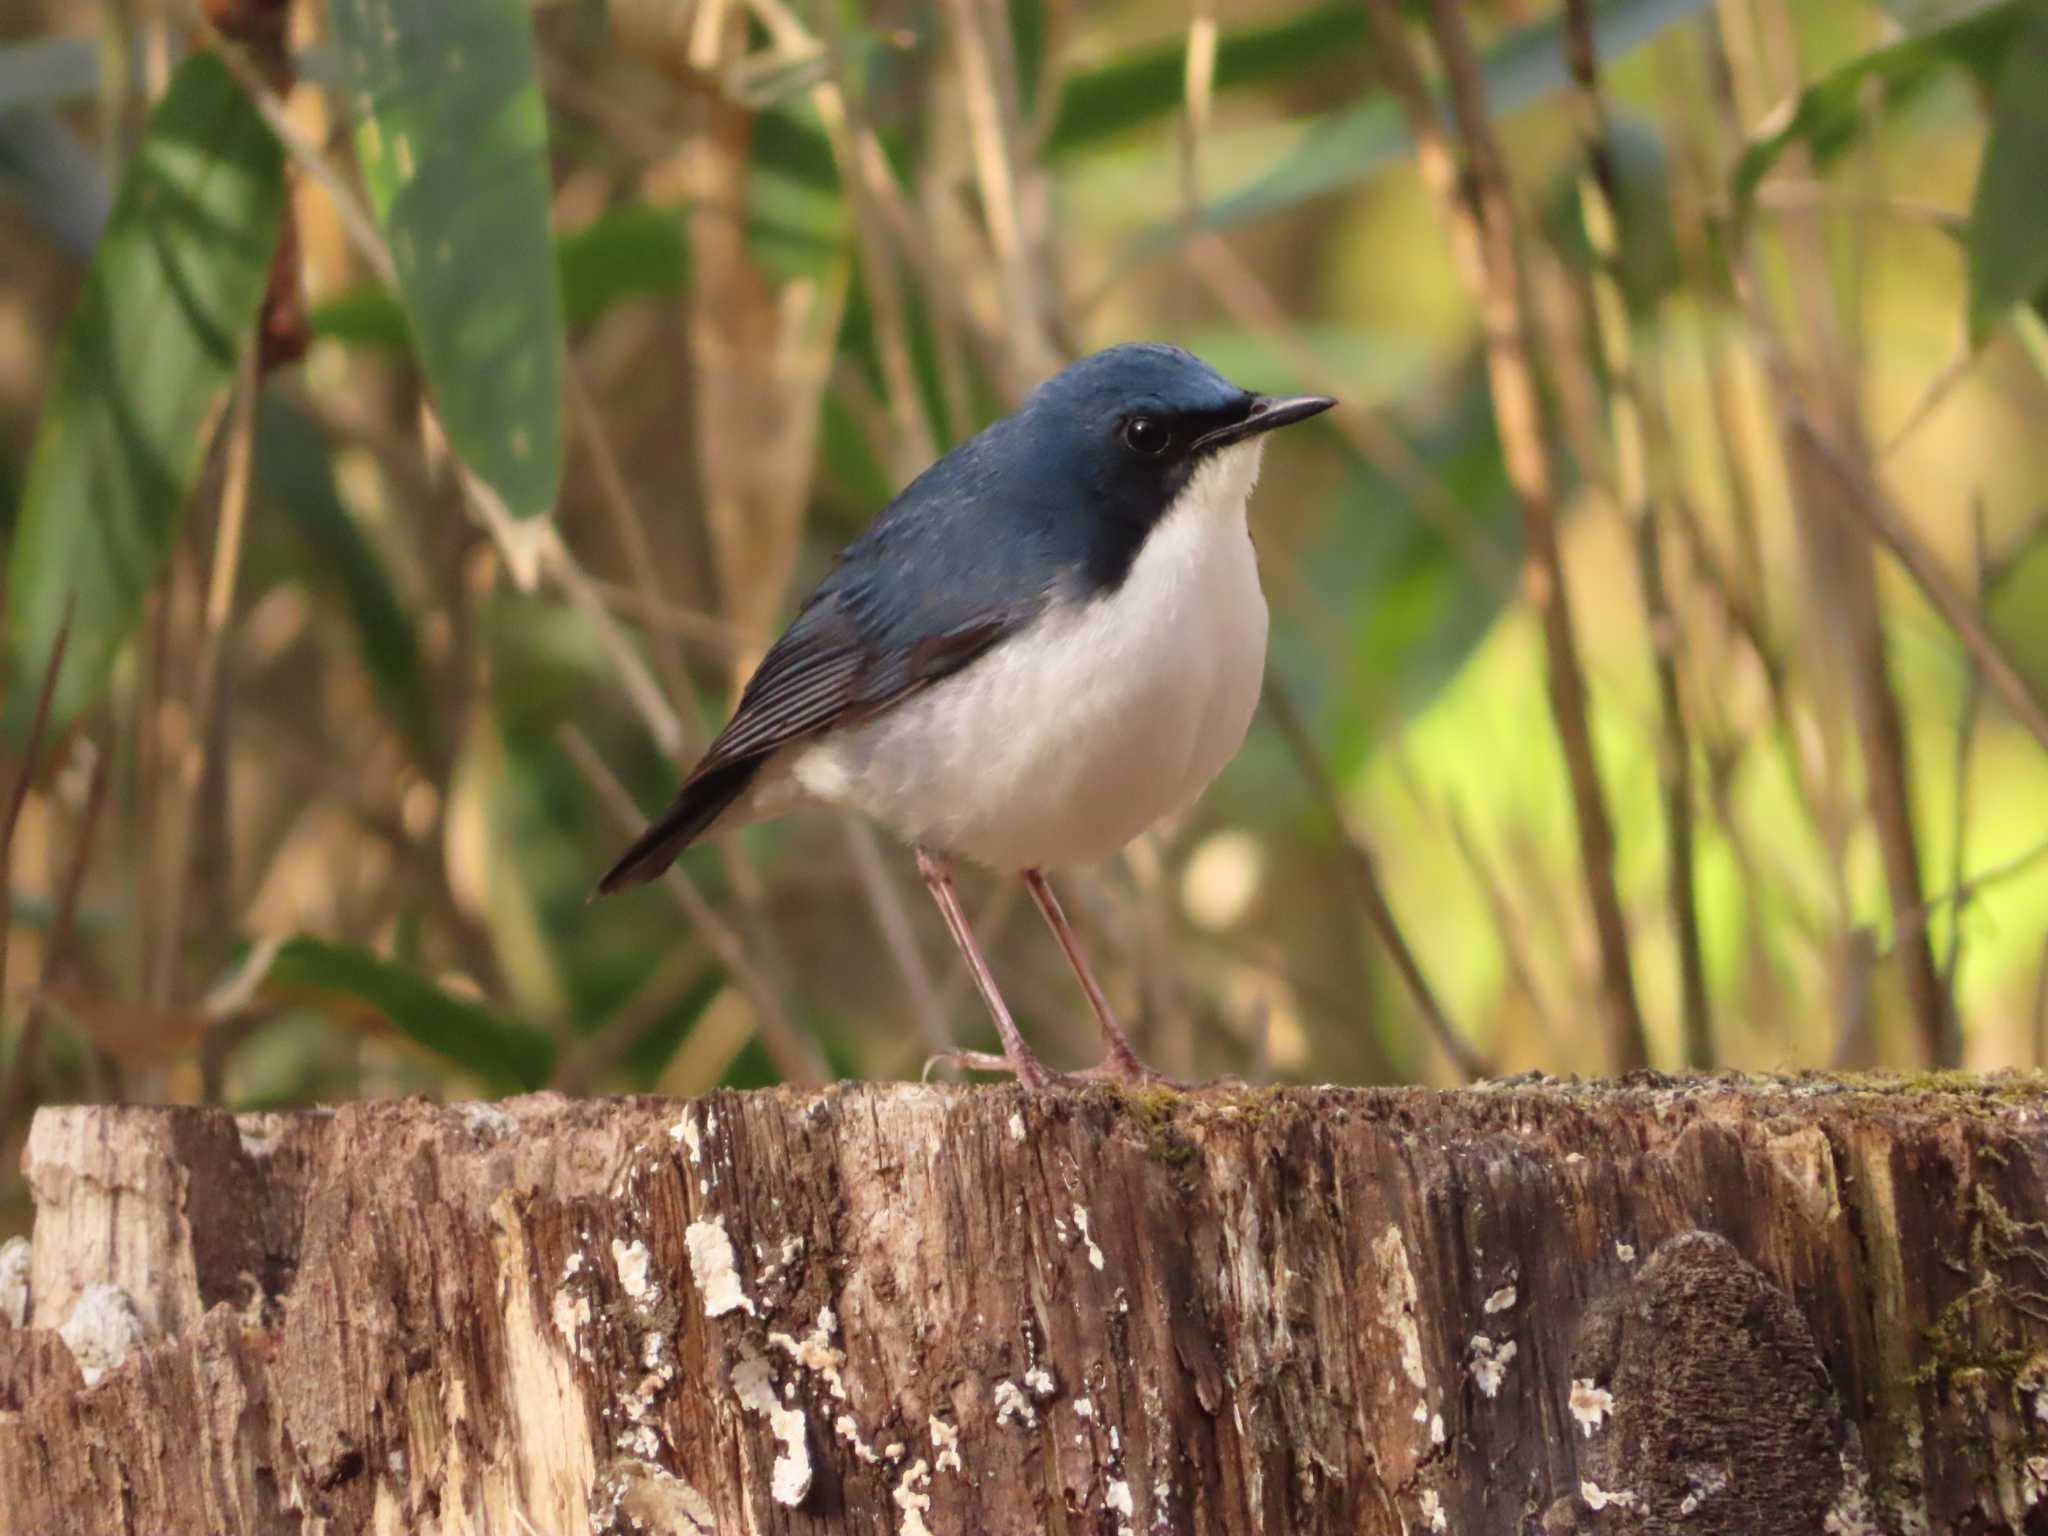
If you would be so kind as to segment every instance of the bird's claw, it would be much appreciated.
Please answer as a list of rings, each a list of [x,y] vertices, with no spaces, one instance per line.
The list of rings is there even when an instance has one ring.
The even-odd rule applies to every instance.
[[[1056,1088],[1079,1086],[1079,1080],[1071,1075],[1054,1072],[1032,1055],[1016,1061],[1006,1055],[963,1049],[937,1053],[927,1059],[921,1079],[927,1081],[934,1065],[945,1063],[969,1070],[1011,1074],[1026,1091],[1043,1092]]]

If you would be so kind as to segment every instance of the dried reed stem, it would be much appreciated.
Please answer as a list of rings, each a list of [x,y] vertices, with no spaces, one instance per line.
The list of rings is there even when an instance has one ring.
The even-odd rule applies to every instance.
[[[1652,458],[1669,439],[1653,439],[1646,429],[1648,383],[1636,370],[1626,295],[1621,283],[1615,170],[1607,112],[1601,94],[1590,0],[1566,0],[1566,47],[1588,165],[1580,181],[1582,214],[1595,260],[1593,281],[1596,333],[1609,384],[1609,428],[1614,451],[1615,491],[1634,533],[1658,693],[1659,716],[1658,767],[1667,855],[1667,897],[1678,957],[1682,1039],[1686,1066],[1710,1070],[1715,1058],[1695,884],[1692,749],[1680,692],[1677,662],[1679,620],[1666,585],[1661,519],[1650,481],[1654,473],[1668,485],[1671,467]]]
[[[1647,1065],[1648,1050],[1631,968],[1626,922],[1614,875],[1615,841],[1591,740],[1584,673],[1578,653],[1557,530],[1554,479],[1529,345],[1515,217],[1505,172],[1488,121],[1482,72],[1454,0],[1432,0],[1432,29],[1447,78],[1464,151],[1464,176],[1424,85],[1394,0],[1367,0],[1383,74],[1407,117],[1422,174],[1441,206],[1459,269],[1481,310],[1490,385],[1507,471],[1522,508],[1527,550],[1523,584],[1542,621],[1551,707],[1572,788],[1582,867],[1598,940],[1611,1062],[1620,1071]]]

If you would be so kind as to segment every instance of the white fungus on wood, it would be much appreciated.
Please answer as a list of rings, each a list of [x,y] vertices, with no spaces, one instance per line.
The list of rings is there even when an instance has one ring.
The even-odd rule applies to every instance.
[[[732,1384],[742,1406],[767,1418],[770,1430],[782,1447],[771,1468],[771,1494],[776,1502],[792,1508],[802,1502],[810,1489],[813,1472],[807,1442],[806,1419],[801,1410],[786,1407],[777,1401],[766,1361],[758,1356],[748,1356],[732,1372]]]
[[[901,1513],[897,1536],[932,1536],[923,1516],[932,1503],[927,1489],[931,1478],[926,1462],[920,1457],[905,1469],[890,1497]]]
[[[1073,1208],[1073,1216],[1081,1237],[1086,1246],[1087,1254],[1091,1266],[1100,1272],[1104,1267],[1104,1254],[1090,1234],[1089,1219],[1086,1209],[1077,1203]]]
[[[1584,1436],[1588,1438],[1601,1427],[1607,1415],[1613,1411],[1614,1400],[1610,1392],[1596,1386],[1592,1379],[1578,1378],[1573,1380],[1569,1398],[1570,1411],[1580,1426]]]
[[[1004,1379],[998,1381],[992,1391],[998,1425],[1006,1425],[1015,1422],[1026,1428],[1037,1428],[1037,1414],[1031,1400],[1015,1381]]]
[[[1488,1399],[1496,1398],[1504,1381],[1507,1367],[1518,1352],[1518,1346],[1511,1339],[1496,1345],[1488,1335],[1473,1335],[1470,1345],[1472,1358],[1468,1368],[1476,1385]]]
[[[684,1233],[692,1274],[707,1316],[717,1316],[742,1308],[751,1316],[756,1314],[754,1303],[745,1293],[736,1270],[734,1249],[725,1228],[723,1216],[692,1221]]]
[[[849,1399],[842,1375],[846,1354],[832,1343],[838,1326],[835,1312],[828,1306],[820,1309],[815,1327],[801,1341],[782,1331],[769,1334],[769,1344],[786,1352],[797,1365],[823,1376],[833,1398],[843,1402]]]
[[[1391,1224],[1373,1244],[1374,1257],[1380,1272],[1380,1305],[1382,1320],[1395,1331],[1400,1343],[1402,1369],[1417,1388],[1427,1387],[1427,1380],[1417,1317],[1417,1289],[1404,1238],[1398,1227]]]
[[[1597,1513],[1611,1506],[1624,1509],[1633,1507],[1636,1501],[1633,1490],[1604,1490],[1590,1480],[1582,1480],[1579,1490],[1581,1498],[1589,1509]]]
[[[958,1449],[960,1433],[958,1427],[931,1415],[927,1420],[935,1454],[934,1466],[936,1471],[961,1471],[963,1465]]]
[[[628,1244],[613,1238],[610,1245],[621,1286],[627,1295],[644,1306],[652,1306],[659,1298],[659,1287],[649,1279],[650,1255],[644,1243],[637,1239]]]

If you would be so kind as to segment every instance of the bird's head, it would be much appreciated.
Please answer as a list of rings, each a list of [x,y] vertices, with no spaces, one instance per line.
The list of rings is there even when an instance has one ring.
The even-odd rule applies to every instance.
[[[1238,387],[1197,356],[1177,346],[1129,342],[1079,360],[1038,387],[1018,414],[1029,448],[1083,478],[1094,496],[1106,497],[1135,517],[1150,522],[1164,514],[1198,478],[1243,480],[1238,500],[1250,489],[1263,433],[1319,414],[1336,403],[1326,396],[1263,396]]]

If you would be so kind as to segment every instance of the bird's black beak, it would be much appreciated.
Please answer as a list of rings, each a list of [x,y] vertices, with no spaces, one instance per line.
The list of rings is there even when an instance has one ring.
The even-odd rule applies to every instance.
[[[1331,397],[1308,395],[1304,396],[1253,396],[1247,413],[1239,420],[1215,429],[1197,439],[1193,445],[1195,450],[1203,451],[1229,445],[1280,427],[1306,420],[1333,407],[1337,402]]]

